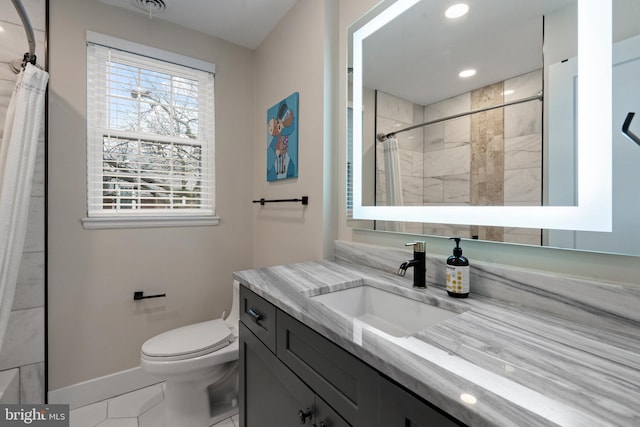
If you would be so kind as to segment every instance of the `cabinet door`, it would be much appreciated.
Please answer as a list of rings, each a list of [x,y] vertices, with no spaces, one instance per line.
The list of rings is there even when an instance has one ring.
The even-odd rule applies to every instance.
[[[272,354],[262,342],[241,322],[240,329],[240,423],[241,427],[285,427],[302,425],[313,426],[314,418],[305,418],[303,424],[300,412],[313,414],[315,410],[314,403],[315,396],[311,390]]]
[[[318,396],[316,396],[315,401],[316,405],[315,416],[315,420],[314,427],[352,427],[341,417],[325,402]]]
[[[464,425],[448,415],[434,408],[425,402],[404,390],[385,378],[381,378],[380,385],[380,404],[379,409],[380,425],[386,427],[445,427],[464,426]]]
[[[386,426],[377,422],[378,386],[379,375],[376,371],[357,358],[284,312],[277,310],[277,356],[319,396],[333,408],[350,424],[357,427],[367,427]]]

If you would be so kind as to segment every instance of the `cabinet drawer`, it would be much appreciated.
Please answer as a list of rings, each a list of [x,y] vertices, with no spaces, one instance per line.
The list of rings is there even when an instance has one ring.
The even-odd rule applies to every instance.
[[[276,349],[276,310],[275,306],[243,286],[240,286],[240,319],[275,355]]]
[[[389,380],[381,377],[380,384],[380,396],[379,417],[381,426],[390,427],[426,427],[430,426],[447,427],[457,427],[465,425],[430,404],[415,396]]]
[[[277,310],[278,323],[277,342],[277,356],[281,360],[352,426],[365,426],[369,427],[377,425],[378,375],[376,371],[352,355],[311,329],[280,310]]]

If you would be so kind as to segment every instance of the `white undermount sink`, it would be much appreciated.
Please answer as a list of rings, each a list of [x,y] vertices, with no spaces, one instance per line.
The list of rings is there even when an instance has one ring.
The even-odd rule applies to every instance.
[[[366,324],[393,336],[402,337],[410,335],[437,323],[451,318],[460,314],[403,296],[392,293],[372,286],[363,285],[347,289],[335,291],[311,297],[315,301],[319,302],[333,310],[358,320]]]

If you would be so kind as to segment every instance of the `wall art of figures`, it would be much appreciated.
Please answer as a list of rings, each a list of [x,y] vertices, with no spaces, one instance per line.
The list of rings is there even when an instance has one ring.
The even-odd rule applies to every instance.
[[[298,177],[298,107],[299,93],[295,92],[267,110],[267,181],[275,181],[290,178]]]

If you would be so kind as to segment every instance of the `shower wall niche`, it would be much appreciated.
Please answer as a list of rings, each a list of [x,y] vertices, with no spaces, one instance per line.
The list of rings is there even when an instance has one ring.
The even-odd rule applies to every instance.
[[[534,100],[518,104],[448,120],[397,134],[400,163],[403,204],[407,206],[440,205],[508,206],[533,206],[542,204],[542,101]],[[421,106],[379,91],[375,92],[376,133],[388,133],[410,126],[537,95],[542,91],[542,69],[525,74],[425,106]],[[537,229],[525,229],[418,223],[399,223],[376,221],[376,229],[433,235],[454,236],[539,245],[541,241],[541,231]],[[386,205],[388,198],[385,187],[385,169],[382,142],[376,142],[376,205]]]

